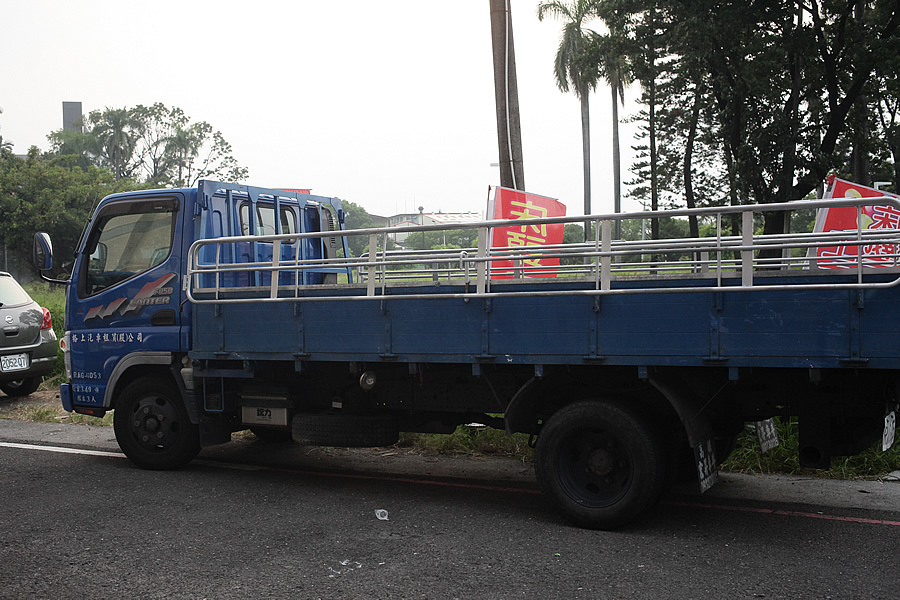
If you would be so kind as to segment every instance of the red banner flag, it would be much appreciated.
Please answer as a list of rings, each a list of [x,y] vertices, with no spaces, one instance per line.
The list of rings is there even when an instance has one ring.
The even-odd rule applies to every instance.
[[[539,219],[566,215],[566,206],[555,199],[501,187],[496,187],[494,198],[488,202],[488,214],[491,219]],[[562,244],[565,224],[539,224],[497,228],[492,229],[491,249],[518,248]],[[559,258],[548,258],[531,255],[524,255],[522,261],[507,260],[494,261],[491,265],[492,278],[513,278],[514,268],[519,269],[524,277],[555,277],[559,262]]]
[[[858,227],[862,229],[900,229],[900,210],[890,206],[862,206],[858,212],[856,207],[837,207],[818,210],[814,232],[856,231]],[[828,178],[828,185],[824,199],[885,197],[900,198],[900,196],[840,179],[833,175]],[[849,268],[857,266],[858,246],[844,246],[823,246],[816,249],[817,267],[822,268]],[[869,266],[892,266],[896,264],[897,245],[893,244],[869,244],[862,246],[864,265]]]

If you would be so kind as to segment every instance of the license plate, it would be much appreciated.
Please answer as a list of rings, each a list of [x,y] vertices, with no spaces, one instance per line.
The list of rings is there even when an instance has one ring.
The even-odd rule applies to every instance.
[[[0,357],[0,371],[7,372],[25,370],[29,368],[28,354],[9,355]]]
[[[278,408],[260,407],[242,406],[242,423],[247,424],[272,425],[275,426],[284,426],[288,425],[287,408]]]
[[[711,488],[718,480],[718,462],[716,457],[714,441],[711,438],[704,442],[694,449],[697,471],[700,487],[700,494]]]
[[[764,453],[780,445],[780,444],[774,420],[771,418],[764,421],[760,421],[756,422],[756,430],[761,452]]]

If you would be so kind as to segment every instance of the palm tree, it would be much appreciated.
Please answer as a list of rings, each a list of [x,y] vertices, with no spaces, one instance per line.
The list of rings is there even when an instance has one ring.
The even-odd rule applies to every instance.
[[[612,97],[612,126],[614,197],[614,213],[621,213],[621,159],[620,155],[618,106],[620,102],[624,104],[624,88],[631,83],[632,77],[626,45],[627,40],[623,24],[614,18],[606,18],[605,21],[610,32],[608,35],[593,35],[590,39],[590,47],[586,52],[586,63],[596,65],[598,74],[609,84]],[[621,222],[617,220],[615,226],[615,237],[619,239]]]
[[[107,160],[112,168],[116,180],[130,176],[132,170],[129,166],[138,138],[138,130],[141,125],[139,120],[128,108],[116,109],[107,108],[103,113],[95,112],[90,114],[90,120],[94,126],[91,131],[91,135],[95,138],[99,154]]]
[[[558,0],[539,4],[537,10],[538,19],[542,22],[546,14],[564,20],[560,44],[555,57],[554,72],[557,84],[561,91],[568,92],[571,88],[580,101],[583,146],[584,198],[584,215],[591,215],[590,144],[589,107],[588,99],[590,91],[596,87],[598,76],[597,69],[591,67],[588,61],[584,60],[584,52],[595,32],[583,28],[586,21],[599,16],[597,0],[573,0],[568,3]],[[586,242],[589,228],[585,227],[584,235]]]

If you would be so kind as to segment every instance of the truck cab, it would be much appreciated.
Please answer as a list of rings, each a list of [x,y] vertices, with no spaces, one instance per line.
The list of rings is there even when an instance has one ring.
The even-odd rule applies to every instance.
[[[221,255],[204,257],[216,264],[248,265],[272,261],[275,250],[282,261],[324,260],[347,252],[342,238],[299,239],[293,244],[267,241],[264,237],[342,229],[343,215],[340,200],[305,193],[203,181],[195,188],[138,191],[107,196],[99,203],[79,243],[67,293],[63,346],[69,383],[61,385],[61,401],[66,410],[97,416],[127,404],[125,411],[117,411],[117,436],[124,437],[123,450],[146,467],[167,468],[199,449],[197,432],[203,418],[193,397],[190,353],[192,345],[191,304],[186,301],[184,269],[189,248],[196,239],[236,237]],[[273,272],[239,266],[219,279],[219,284],[231,287],[268,285]],[[339,270],[325,268],[275,275],[283,283],[321,284],[337,280]],[[36,254],[42,267],[52,266],[52,245],[46,234],[36,236]],[[250,234],[258,236],[249,242],[241,238]]]

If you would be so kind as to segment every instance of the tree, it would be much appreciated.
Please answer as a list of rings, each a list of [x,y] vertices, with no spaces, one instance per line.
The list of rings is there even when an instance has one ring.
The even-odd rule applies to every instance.
[[[838,143],[852,134],[849,118],[855,108],[862,108],[880,57],[897,55],[899,16],[896,1],[878,0],[869,2],[821,3],[817,1],[800,4],[791,1],[723,4],[717,0],[674,0],[667,3],[677,21],[686,23],[690,36],[680,36],[677,51],[683,56],[689,54],[701,60],[710,76],[710,92],[715,101],[717,127],[728,148],[738,185],[745,186],[753,200],[762,203],[782,202],[806,196],[839,164]],[[784,218],[779,212],[766,219],[765,233],[777,233],[784,230]]]
[[[12,143],[8,141],[4,141],[2,135],[0,135],[0,152],[4,151],[5,150],[11,151],[13,145]],[[2,114],[2,109],[0,109],[0,114]]]
[[[345,217],[345,229],[349,230],[356,229],[366,229],[374,227],[372,218],[366,210],[361,206],[346,200],[342,200],[342,207]],[[369,241],[367,236],[349,236],[347,240],[351,256],[357,257],[366,252]]]
[[[681,205],[770,203],[807,197],[832,171],[863,180],[888,173],[895,123],[892,103],[900,90],[891,82],[900,51],[898,4],[890,0],[849,0],[843,3],[812,1],[724,2],[718,0],[608,0],[632,14],[628,33],[641,50],[633,55],[647,111],[640,116],[649,146],[643,146],[639,174],[654,208],[664,194]],[[774,212],[765,219],[765,233],[783,232],[787,224],[783,214]]]
[[[554,73],[558,87],[563,92],[573,91],[580,102],[583,147],[584,199],[584,215],[591,215],[590,137],[589,108],[589,93],[597,86],[598,72],[596,66],[585,60],[585,49],[596,32],[584,28],[584,22],[599,16],[597,3],[593,0],[573,0],[570,4],[557,0],[538,4],[537,17],[541,21],[548,15],[564,20],[563,31],[554,64]]]
[[[232,147],[220,132],[204,121],[192,123],[181,109],[157,103],[148,107],[140,105],[132,109],[109,109],[91,112],[85,120],[85,133],[58,131],[49,134],[56,155],[70,154],[80,156],[81,163],[110,167],[117,179],[131,177],[154,186],[192,187],[201,179],[218,179],[230,182],[240,182],[248,178],[248,169],[239,165],[234,157]]]
[[[590,36],[582,59],[585,63],[583,70],[595,68],[598,75],[608,83],[611,93],[612,117],[613,185],[614,213],[621,213],[621,163],[619,133],[619,103],[624,103],[625,87],[632,82],[631,62],[629,55],[634,52],[627,38],[627,28],[628,14],[614,2],[600,2],[599,7],[600,15],[609,30],[609,34],[599,34]],[[621,222],[616,220],[614,236],[617,240],[621,237]]]
[[[180,108],[175,107],[169,108],[161,103],[156,103],[150,106],[138,105],[133,110],[142,123],[137,153],[135,157],[139,171],[146,182],[158,185],[165,185],[171,182],[171,173],[175,159],[170,152],[170,147],[173,139],[181,128],[188,126],[189,119]]]
[[[107,108],[103,111],[93,111],[88,115],[85,125],[90,128],[89,140],[93,143],[88,145],[102,161],[102,165],[110,167],[116,180],[131,176],[135,169],[132,159],[142,124],[135,114],[127,109],[113,109]]]
[[[17,157],[7,150],[0,153],[0,212],[4,217],[0,222],[0,236],[7,250],[20,265],[28,264],[33,234],[39,230],[51,234],[57,259],[54,271],[61,273],[64,264],[72,258],[86,221],[99,200],[109,194],[134,188],[129,180],[116,181],[110,170],[91,166],[85,170],[68,166],[65,157],[48,161],[43,159],[37,147],[31,147],[25,160]],[[20,275],[26,271],[20,267]]]

